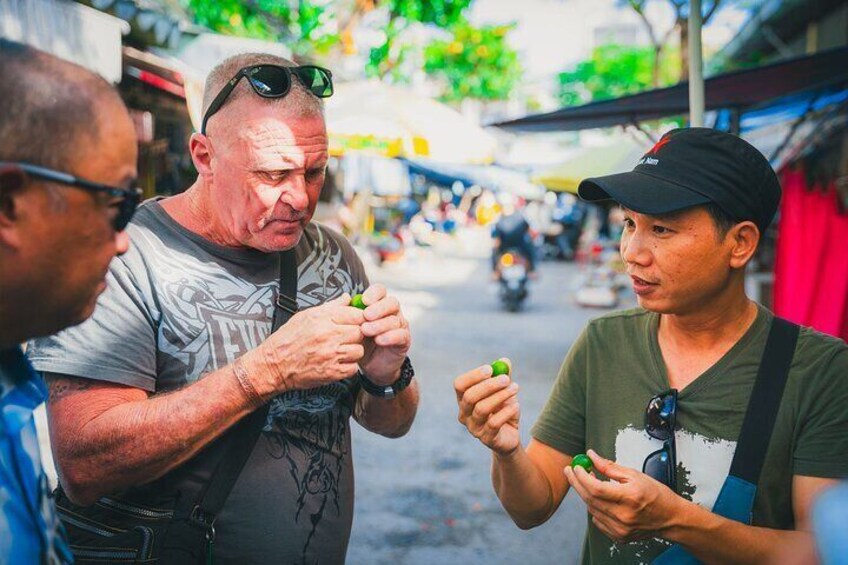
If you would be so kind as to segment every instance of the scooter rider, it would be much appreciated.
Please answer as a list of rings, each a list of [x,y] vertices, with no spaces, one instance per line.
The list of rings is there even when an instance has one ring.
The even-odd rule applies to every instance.
[[[492,267],[496,271],[498,259],[503,253],[511,250],[518,253],[528,261],[528,273],[535,273],[535,250],[530,231],[530,225],[521,211],[517,209],[510,201],[502,206],[502,215],[493,229],[493,244]]]

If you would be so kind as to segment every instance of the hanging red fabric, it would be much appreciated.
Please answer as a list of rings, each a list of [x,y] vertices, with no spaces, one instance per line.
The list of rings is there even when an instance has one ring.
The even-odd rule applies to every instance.
[[[780,212],[775,268],[774,309],[776,314],[826,333],[848,339],[848,216],[839,212],[835,188],[832,184],[825,191],[818,187],[808,187],[803,170],[787,170],[782,175],[783,195]]]

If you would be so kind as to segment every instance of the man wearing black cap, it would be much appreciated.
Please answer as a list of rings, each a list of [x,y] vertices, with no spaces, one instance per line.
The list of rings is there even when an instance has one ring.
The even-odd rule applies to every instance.
[[[694,128],[669,131],[639,162],[632,172],[584,180],[578,191],[585,200],[616,200],[624,209],[625,223],[620,249],[640,307],[593,320],[571,348],[526,449],[520,444],[517,387],[508,377],[489,378],[492,369],[481,366],[455,380],[460,421],[493,452],[493,485],[504,507],[521,528],[531,528],[548,520],[571,487],[586,503],[591,518],[583,551],[583,563],[767,563],[773,553],[807,536],[808,511],[816,493],[848,473],[848,345],[841,340],[786,323],[745,296],[744,273],[781,199],[779,181],[763,155],[740,138],[709,129]],[[587,451],[596,473],[570,466],[575,455]]]

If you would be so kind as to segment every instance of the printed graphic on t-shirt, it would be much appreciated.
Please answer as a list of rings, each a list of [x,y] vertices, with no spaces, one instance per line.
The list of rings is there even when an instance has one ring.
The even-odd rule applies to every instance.
[[[335,240],[328,237],[319,227],[315,244],[305,259],[299,263],[298,300],[302,308],[314,306],[341,296],[346,291],[354,288],[358,293],[364,290],[352,277],[350,267],[342,249]]]
[[[682,429],[675,430],[675,444],[677,455],[677,469],[679,494],[709,510],[713,507],[729,471],[737,442],[710,438]],[[649,436],[643,428],[629,426],[618,431],[615,444],[615,459],[618,464],[640,471],[646,457],[662,447],[663,442]],[[635,550],[634,558],[639,559],[646,559],[645,563],[649,563],[655,550],[649,548],[649,541],[627,543],[629,551]],[[622,549],[621,544],[613,544],[610,548],[610,556],[615,557]],[[656,537],[653,541],[669,546],[673,544]]]
[[[337,516],[341,515],[339,484],[345,460],[349,455],[346,438],[352,398],[346,386],[336,383],[308,391],[294,391],[279,396],[272,401],[266,425],[262,432],[270,439],[269,456],[286,461],[289,473],[297,488],[295,522],[309,524],[310,530],[303,548],[303,558],[305,563],[311,541],[327,510],[332,511]],[[314,510],[304,517],[303,512],[307,507]],[[310,434],[306,437],[303,430],[307,430]],[[345,408],[340,410],[334,409],[340,406]]]

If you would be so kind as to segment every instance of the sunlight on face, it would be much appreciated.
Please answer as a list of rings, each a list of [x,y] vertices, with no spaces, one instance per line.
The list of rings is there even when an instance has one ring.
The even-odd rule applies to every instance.
[[[312,218],[324,180],[328,157],[326,128],[322,116],[280,116],[280,111],[270,112],[268,106],[259,106],[241,121],[233,136],[224,142],[213,161],[214,186],[213,191],[215,199],[223,208],[222,216],[233,237],[244,246],[268,252],[288,249],[297,244],[305,227]]]

